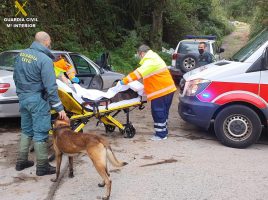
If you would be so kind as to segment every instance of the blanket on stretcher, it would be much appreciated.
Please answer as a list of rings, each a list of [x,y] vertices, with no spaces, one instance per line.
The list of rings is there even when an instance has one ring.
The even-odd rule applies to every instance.
[[[144,89],[143,84],[137,81],[131,82],[130,84],[126,85],[122,85],[119,83],[115,86],[111,88],[109,88],[106,92],[94,89],[87,89],[83,88],[78,84],[73,84],[69,86],[57,79],[57,84],[59,88],[69,93],[71,93],[74,98],[81,104],[88,101],[102,101],[100,100],[106,99],[109,104],[111,104],[120,105],[120,101],[121,103],[125,103],[129,102],[125,100],[131,100],[130,102],[139,100],[140,102],[140,98],[143,94]]]

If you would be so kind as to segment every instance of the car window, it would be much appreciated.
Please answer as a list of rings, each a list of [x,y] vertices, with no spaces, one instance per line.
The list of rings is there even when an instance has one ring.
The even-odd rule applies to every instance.
[[[195,41],[182,41],[184,42],[180,42],[178,50],[178,53],[184,54],[195,53],[199,54],[198,50],[198,46],[199,42]],[[210,51],[210,48],[208,43],[206,43],[207,45],[207,51],[211,52]]]
[[[70,57],[71,57],[75,67],[79,75],[80,74],[96,74],[96,71],[93,66],[82,57],[79,55],[70,55]]]
[[[68,61],[67,57],[65,57],[67,56],[61,53],[53,53],[53,54],[55,58],[53,61],[54,61],[58,58],[61,57],[65,59],[67,61]]]
[[[4,52],[0,54],[0,69],[9,70],[13,71],[14,69],[14,67],[15,59],[18,54],[18,52]]]

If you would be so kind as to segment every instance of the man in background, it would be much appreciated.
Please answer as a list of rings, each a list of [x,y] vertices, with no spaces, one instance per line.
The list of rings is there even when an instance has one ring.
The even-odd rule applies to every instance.
[[[207,51],[207,44],[204,42],[200,42],[198,46],[199,56],[198,55],[198,60],[199,66],[201,66],[206,65],[210,63],[215,62],[215,58],[214,57],[211,53]]]

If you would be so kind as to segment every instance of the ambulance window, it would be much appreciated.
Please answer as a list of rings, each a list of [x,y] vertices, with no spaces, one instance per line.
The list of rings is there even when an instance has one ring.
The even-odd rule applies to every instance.
[[[267,69],[268,71],[268,47],[267,47],[264,54],[264,59],[263,57],[264,61],[264,63],[265,67],[264,65],[265,69]]]
[[[231,60],[242,62],[243,62],[247,59],[255,52],[266,42],[267,42],[268,38],[268,30],[263,30],[265,31],[260,32],[257,36],[252,39],[242,48],[236,53],[232,56]]]

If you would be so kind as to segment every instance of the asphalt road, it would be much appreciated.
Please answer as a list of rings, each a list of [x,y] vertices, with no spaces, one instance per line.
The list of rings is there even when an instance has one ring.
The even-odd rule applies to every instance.
[[[202,199],[213,200],[224,199],[263,200],[268,199],[268,193],[266,189],[268,185],[268,141],[267,134],[264,133],[261,139],[258,143],[246,149],[236,149],[225,147],[218,142],[213,134],[188,124],[181,120],[177,112],[178,96],[175,95],[170,113],[169,128],[170,132],[167,141],[149,141],[153,133],[152,120],[150,113],[150,104],[146,105],[146,109],[142,111],[137,110],[131,111],[131,120],[137,131],[136,137],[125,140],[117,130],[111,135],[106,136],[110,142],[118,159],[128,162],[128,165],[120,169],[109,166],[112,182],[112,188],[111,199],[118,200],[153,200]],[[55,176],[35,177],[35,167],[19,172],[14,170],[19,132],[19,120],[0,121],[0,197],[5,200],[48,199],[59,200],[96,199],[105,193],[105,189],[96,187],[101,180],[91,162],[86,155],[81,155],[75,158],[74,178],[70,179],[65,173],[59,184],[54,184],[49,180]],[[96,120],[92,119],[85,129],[89,131],[95,131],[99,134],[105,135],[103,126],[95,127]],[[66,158],[62,167],[67,168]],[[34,160],[34,152],[29,155]],[[117,118],[123,120],[124,114]]]

